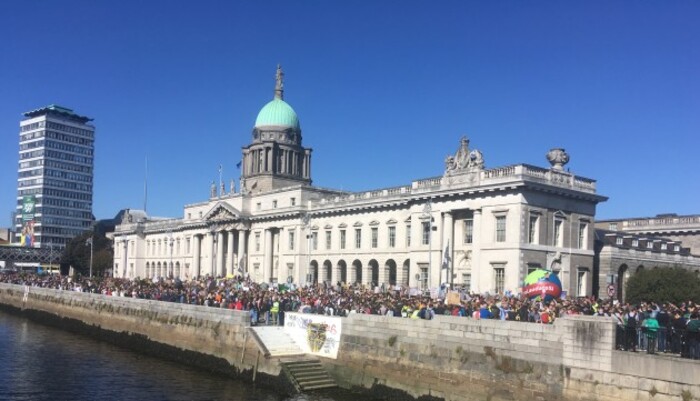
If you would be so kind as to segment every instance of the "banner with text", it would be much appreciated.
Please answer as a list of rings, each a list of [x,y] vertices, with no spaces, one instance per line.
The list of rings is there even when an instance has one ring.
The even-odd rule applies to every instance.
[[[287,312],[284,316],[285,322],[285,331],[305,353],[328,358],[337,359],[337,355],[340,344],[342,322],[342,318],[328,316]]]

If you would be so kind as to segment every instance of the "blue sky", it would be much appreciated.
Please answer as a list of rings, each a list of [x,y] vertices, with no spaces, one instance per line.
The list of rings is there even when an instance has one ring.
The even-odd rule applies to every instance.
[[[315,185],[355,191],[410,184],[410,180],[441,175],[446,155],[454,153],[463,134],[484,154],[487,167],[521,163],[549,166],[544,155],[552,147],[565,147],[572,158],[568,166],[573,173],[598,180],[598,192],[611,198],[598,207],[597,218],[648,216],[670,212],[682,214],[699,213],[700,181],[697,159],[700,142],[700,2],[587,1],[583,2],[369,1],[347,2],[315,1],[254,2],[248,1],[0,1],[0,68],[0,226],[6,226],[15,203],[18,153],[18,124],[23,112],[56,102],[93,118],[97,131],[93,212],[99,218],[112,217],[119,209],[143,207],[144,157],[149,159],[149,213],[158,216],[182,216],[182,205],[207,199],[211,180],[218,180],[217,165],[223,164],[225,182],[240,175],[235,166],[241,158],[241,147],[249,143],[257,111],[273,96],[275,66],[280,62],[285,70],[285,98],[300,116],[305,146],[313,148],[312,175]]]

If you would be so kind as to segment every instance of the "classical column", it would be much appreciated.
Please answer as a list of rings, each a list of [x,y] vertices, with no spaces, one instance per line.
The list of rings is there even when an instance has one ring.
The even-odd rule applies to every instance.
[[[482,212],[480,208],[473,211],[473,233],[472,256],[470,265],[472,278],[472,290],[476,292],[482,292],[486,289],[490,288],[490,284],[489,280],[491,272],[486,272],[487,276],[483,279],[485,283],[482,283],[480,260],[481,239],[482,239],[481,231],[482,223]]]
[[[263,282],[269,282],[271,277],[272,269],[273,251],[272,230],[267,228],[264,232],[264,243],[263,266]]]
[[[238,230],[237,233],[238,238],[236,246],[236,253],[235,268],[237,269],[241,267],[241,262],[245,252],[246,234],[245,230]],[[242,275],[249,269],[246,263],[245,269],[241,273]]]
[[[208,253],[209,260],[206,274],[213,276],[215,273],[215,258],[214,260],[215,252],[215,246],[216,238],[214,232],[210,232],[207,236],[209,245],[207,246],[209,254]]]
[[[122,265],[122,270],[121,277],[125,277],[127,271],[128,253],[127,255],[128,249],[128,240],[125,239],[123,242],[123,246]]]
[[[388,286],[388,276],[389,276],[388,272],[389,266],[385,264],[384,266],[379,265],[378,278],[378,286],[382,286],[383,283],[387,288]]]
[[[222,230],[217,233],[217,243],[216,266],[216,276],[221,278],[224,274],[224,265],[225,261],[224,248],[224,244],[225,238],[224,240],[225,231]]]
[[[192,266],[193,268],[191,274],[192,278],[197,278],[200,276],[201,266],[201,241],[202,237],[199,235],[193,235],[194,246],[193,261]]]
[[[443,236],[443,246],[441,250],[441,265],[445,257],[444,253],[448,246],[449,247],[448,254],[448,260],[447,267],[444,272],[445,280],[444,282],[448,284],[451,289],[452,280],[452,275],[454,271],[453,259],[454,247],[453,236],[452,234],[454,229],[453,224],[453,218],[452,213],[449,211],[444,213]]]
[[[231,230],[226,234],[228,235],[227,254],[227,259],[228,259],[225,273],[230,274],[235,274],[236,270],[236,256],[234,252],[234,236],[235,230]]]

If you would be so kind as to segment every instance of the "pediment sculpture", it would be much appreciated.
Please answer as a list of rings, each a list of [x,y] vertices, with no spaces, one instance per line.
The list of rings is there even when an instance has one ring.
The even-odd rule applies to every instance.
[[[460,145],[457,151],[454,155],[449,155],[445,160],[445,172],[448,173],[460,171],[469,171],[484,169],[484,161],[483,154],[478,149],[470,150],[469,147],[469,139],[466,137],[462,137],[460,141]]]
[[[210,210],[204,217],[204,221],[222,221],[239,220],[239,213],[232,207],[223,203],[219,203]]]

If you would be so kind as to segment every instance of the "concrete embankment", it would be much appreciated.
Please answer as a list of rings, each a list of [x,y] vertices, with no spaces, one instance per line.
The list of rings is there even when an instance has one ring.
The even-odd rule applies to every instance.
[[[18,312],[35,320],[77,333],[84,334],[141,352],[165,358],[210,371],[276,388],[280,391],[290,391],[289,384],[281,374],[278,361],[264,358],[248,331],[250,318],[248,312],[228,310],[181,304],[39,288],[0,284],[0,306],[11,312]]]
[[[669,356],[614,351],[615,324],[609,319],[582,316],[559,319],[552,325],[546,325],[440,316],[430,321],[406,319],[367,315],[354,315],[342,320],[342,336],[337,359],[323,360],[341,387],[359,387],[376,395],[409,394],[416,398],[428,396],[460,401],[535,400],[627,401],[631,400],[680,401],[700,400],[700,362]]]
[[[359,390],[358,400],[374,396],[396,400],[437,399],[468,401],[526,400],[683,401],[700,400],[700,362],[671,357],[628,353],[614,350],[615,324],[606,318],[575,317],[556,320],[554,325],[544,325],[471,319],[441,316],[431,321],[416,320],[367,315],[354,315],[343,319],[291,314],[286,324],[302,334],[298,341],[314,345],[323,364],[341,387]],[[0,306],[70,330],[76,330],[145,352],[166,357],[247,380],[261,382],[285,391],[290,389],[277,358],[264,358],[248,329],[249,313],[195,306],[45,289],[0,284]],[[313,327],[315,336],[303,337],[308,327]],[[322,334],[324,324],[333,330]],[[323,352],[329,349],[335,350],[324,357]],[[326,323],[320,324],[313,319],[325,319]]]

